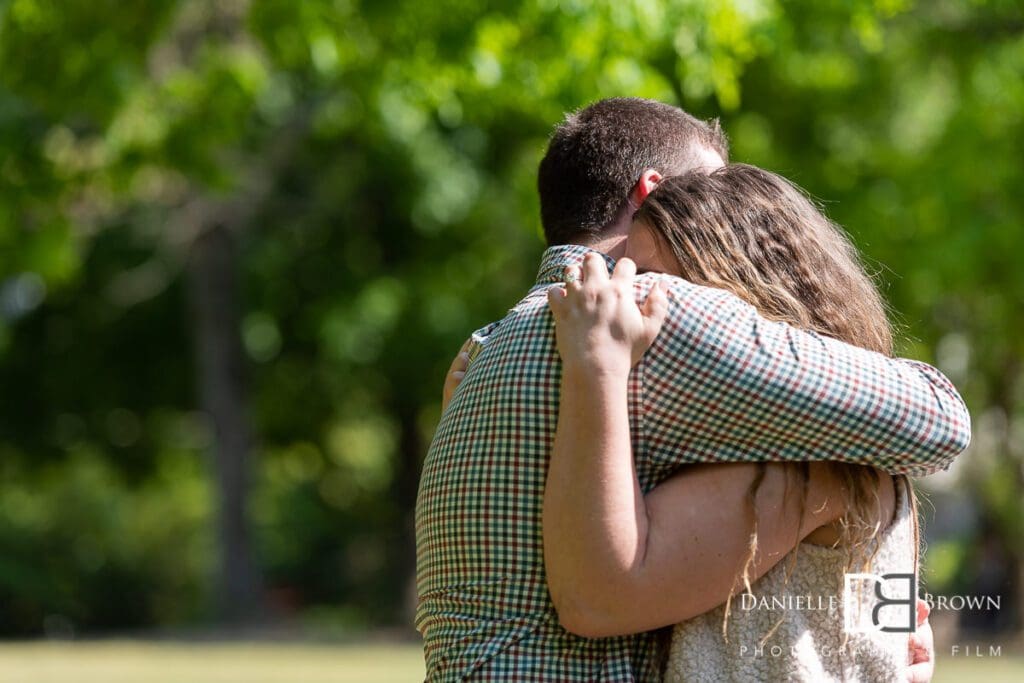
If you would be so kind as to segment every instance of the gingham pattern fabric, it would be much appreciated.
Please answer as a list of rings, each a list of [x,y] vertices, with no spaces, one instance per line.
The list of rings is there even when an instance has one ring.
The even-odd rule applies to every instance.
[[[541,519],[543,489],[559,408],[560,364],[545,290],[563,279],[565,266],[581,263],[587,248],[563,245],[545,252],[537,283],[504,319],[474,333],[474,358],[441,421],[424,465],[416,511],[419,598],[416,625],[424,637],[428,681],[658,681],[661,643],[653,634],[586,640],[563,631],[548,595],[544,576]],[[669,321],[630,377],[629,398],[632,439],[640,483],[647,492],[684,463],[830,459],[875,465],[894,473],[921,475],[946,467],[970,439],[969,415],[955,389],[938,371],[919,362],[892,359],[760,318],[751,307],[730,294],[672,278]],[[636,293],[641,298],[663,274],[638,275]]]

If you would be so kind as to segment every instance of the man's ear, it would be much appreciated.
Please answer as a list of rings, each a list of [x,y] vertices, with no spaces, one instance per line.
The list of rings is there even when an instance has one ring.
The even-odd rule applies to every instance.
[[[662,179],[662,175],[658,172],[652,169],[647,169],[641,175],[632,192],[632,198],[638,208],[650,193],[655,189]]]

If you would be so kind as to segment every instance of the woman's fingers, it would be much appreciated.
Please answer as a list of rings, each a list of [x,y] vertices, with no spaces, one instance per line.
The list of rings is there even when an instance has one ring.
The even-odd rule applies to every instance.
[[[668,311],[668,284],[664,281],[657,281],[649,292],[644,302],[642,309],[642,313],[644,317],[654,319],[659,321],[659,323],[663,321]]]
[[[916,608],[917,626],[919,627],[924,625],[930,614],[930,605],[925,600],[918,598]]]
[[[668,312],[668,296],[664,285],[653,287],[642,306],[635,301],[633,283],[636,273],[636,264],[628,258],[620,259],[613,272],[609,275],[606,258],[595,252],[584,256],[582,266],[570,266],[565,269],[565,287],[550,287],[546,295],[556,323],[556,339],[560,355],[565,363],[596,364],[617,371],[628,368],[640,358],[660,331]]]
[[[547,289],[547,296],[550,307],[556,319],[564,314],[566,304],[567,292],[565,288],[560,286],[554,286]]]
[[[576,265],[570,265],[565,268],[564,276],[565,282],[564,291],[569,292],[577,292],[581,290],[583,276],[580,267]]]
[[[595,252],[590,252],[585,256],[583,264],[583,281],[587,286],[600,287],[607,283],[609,279],[608,268],[604,258]]]
[[[636,264],[630,259],[624,257],[617,262],[611,277],[611,281],[626,285],[631,286],[636,273]]]
[[[451,364],[447,375],[449,378],[458,373],[464,374],[469,364],[469,355],[467,351],[463,350],[454,358]]]
[[[918,625],[917,630],[910,635],[908,642],[910,664],[906,671],[906,680],[910,683],[926,683],[931,680],[934,673],[934,638],[930,623],[924,621]],[[920,608],[918,615],[920,619]]]
[[[468,350],[472,342],[471,338],[465,342],[457,355],[453,360],[446,375],[442,392],[442,411],[446,408],[452,397],[456,389],[464,377],[470,361]]]
[[[650,290],[641,310],[643,318],[645,334],[648,343],[652,343],[663,325],[668,313],[668,285],[663,281],[659,281]]]

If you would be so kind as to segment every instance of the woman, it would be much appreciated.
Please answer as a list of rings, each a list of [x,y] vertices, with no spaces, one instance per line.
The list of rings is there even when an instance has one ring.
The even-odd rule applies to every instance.
[[[913,573],[917,571],[915,513],[909,483],[865,467],[832,463],[692,466],[643,494],[633,471],[626,389],[631,367],[654,340],[665,314],[664,292],[656,287],[641,312],[633,302],[632,267],[677,275],[698,284],[729,290],[766,316],[884,354],[891,354],[892,337],[881,299],[847,238],[800,191],[779,176],[738,163],[706,175],[696,174],[664,180],[637,212],[626,255],[610,279],[600,258],[588,258],[582,271],[568,273],[566,288],[549,291],[563,367],[561,410],[544,503],[545,562],[552,597],[566,625],[584,635],[605,636],[675,625],[666,673],[667,680],[901,680],[907,672],[907,633],[846,633],[842,620],[845,572]],[[715,486],[724,477],[749,481],[744,498],[723,500],[718,510],[680,509],[679,488]],[[572,597],[580,581],[606,581],[608,590],[622,593],[609,613],[590,619]],[[586,504],[564,494],[580,479],[580,467],[596,468],[599,491],[587,491]],[[659,529],[680,524],[692,525],[692,542],[681,548],[664,541]],[[723,554],[737,558],[734,574],[701,570],[719,565]],[[864,619],[854,607],[870,607],[870,594],[856,594],[847,618]],[[678,576],[680,563],[694,567],[686,586],[665,578]],[[607,538],[587,537],[595,517],[602,518]]]

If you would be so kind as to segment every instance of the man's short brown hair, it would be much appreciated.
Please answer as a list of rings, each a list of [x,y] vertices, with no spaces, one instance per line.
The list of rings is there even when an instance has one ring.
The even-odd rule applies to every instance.
[[[542,224],[549,245],[567,244],[582,237],[599,236],[602,230],[613,222],[631,190],[645,170],[652,169],[665,176],[683,174],[702,164],[702,152],[713,150],[728,162],[728,144],[717,120],[707,122],[697,119],[678,108],[658,101],[638,98],[608,98],[570,114],[556,129],[538,171],[538,186]]]

